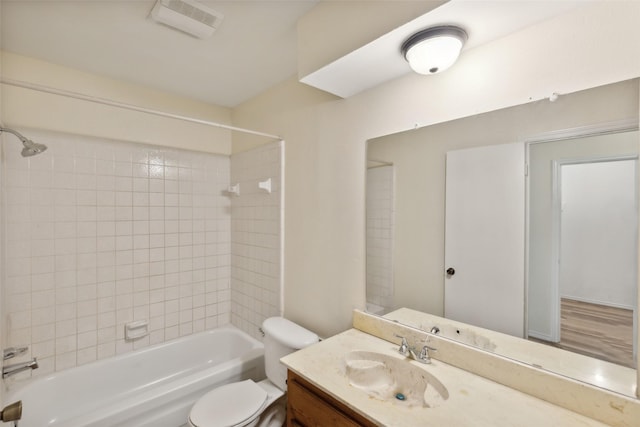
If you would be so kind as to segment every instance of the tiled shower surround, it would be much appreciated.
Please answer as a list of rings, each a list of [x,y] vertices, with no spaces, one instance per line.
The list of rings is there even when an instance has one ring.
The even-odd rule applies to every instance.
[[[32,375],[40,375],[80,365],[231,322],[231,200],[226,191],[229,185],[231,159],[226,156],[32,130],[23,130],[30,139],[48,145],[49,150],[37,156],[22,159],[19,146],[4,136],[3,153],[6,270],[4,274],[7,346],[29,345],[40,366]],[[124,327],[127,322],[148,320],[149,335],[136,341],[125,340]]]
[[[257,338],[261,337],[259,329],[263,320],[269,317],[281,315],[280,305],[281,285],[281,245],[282,195],[281,188],[283,143],[275,142],[253,150],[233,155],[231,159],[231,185],[239,184],[240,196],[232,198],[231,232],[232,240],[231,254],[232,258],[231,290],[232,294],[232,323]],[[270,180],[271,192],[259,188],[258,183]]]
[[[394,169],[392,165],[368,168],[367,171],[366,210],[367,214],[366,223],[366,274],[367,302],[374,304],[387,312],[393,308],[394,283],[393,268],[393,252],[395,215],[394,194]]]

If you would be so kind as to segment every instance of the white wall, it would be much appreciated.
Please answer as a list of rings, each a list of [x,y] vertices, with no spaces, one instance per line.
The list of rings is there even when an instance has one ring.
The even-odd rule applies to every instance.
[[[323,335],[328,335],[350,327],[352,307],[365,308],[364,230],[365,152],[366,141],[371,138],[542,99],[554,92],[564,94],[640,76],[640,2],[600,2],[591,4],[488,44],[464,52],[459,62],[447,72],[433,76],[410,75],[342,101],[305,87],[292,80],[276,87],[235,109],[233,117],[235,125],[253,127],[281,135],[289,142],[286,158],[285,247],[285,315]]]
[[[636,160],[572,164],[561,166],[561,204],[560,293],[561,297],[634,310],[637,288],[636,265],[638,261],[637,240],[638,216],[637,211]],[[638,146],[638,132],[634,132],[635,142]]]

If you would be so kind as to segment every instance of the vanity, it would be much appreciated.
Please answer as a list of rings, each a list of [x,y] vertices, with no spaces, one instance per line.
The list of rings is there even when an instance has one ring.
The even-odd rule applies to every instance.
[[[301,376],[289,370],[287,379],[288,391],[287,426],[325,426],[348,427],[363,426],[367,427],[376,425],[373,421],[350,408],[347,404],[341,402],[329,393],[325,392]]]
[[[284,357],[282,361],[288,368],[288,404],[287,425],[294,426],[562,426],[633,426],[640,420],[640,405],[637,400],[609,392],[442,337],[386,319],[355,310],[353,328],[310,347]],[[405,337],[410,346],[420,350],[425,343],[436,350],[430,350],[430,364],[421,363],[418,356],[408,357],[398,353],[401,337]]]

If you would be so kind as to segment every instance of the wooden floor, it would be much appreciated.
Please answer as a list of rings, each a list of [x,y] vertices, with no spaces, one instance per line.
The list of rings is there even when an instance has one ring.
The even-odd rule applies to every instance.
[[[571,351],[633,368],[635,364],[633,357],[633,311],[629,310],[582,302],[562,298],[561,303],[561,341],[557,343],[551,343],[544,341],[535,340]]]

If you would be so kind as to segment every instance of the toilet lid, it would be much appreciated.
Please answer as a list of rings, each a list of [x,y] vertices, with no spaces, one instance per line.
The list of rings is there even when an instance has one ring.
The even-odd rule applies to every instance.
[[[241,426],[249,422],[264,408],[267,398],[267,392],[250,379],[243,381],[224,385],[211,391],[198,400],[191,410],[189,418],[193,425],[199,427],[224,427]]]

